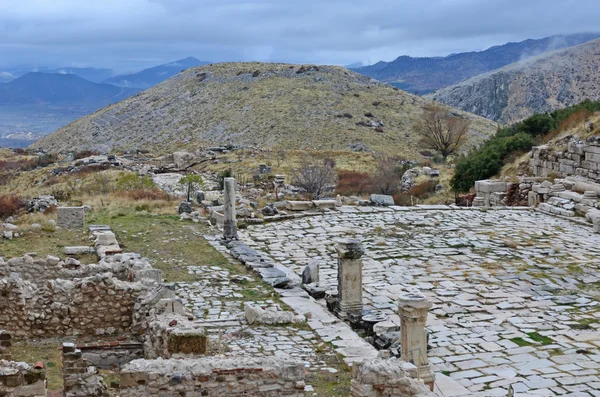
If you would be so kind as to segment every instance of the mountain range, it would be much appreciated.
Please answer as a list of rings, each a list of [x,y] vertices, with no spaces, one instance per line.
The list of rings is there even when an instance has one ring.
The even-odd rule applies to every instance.
[[[117,102],[138,92],[140,89],[117,87],[112,85],[95,83],[82,78],[74,74],[44,73],[28,73],[14,80],[0,85],[0,104],[7,105],[46,105],[83,108],[92,111],[112,103]]]
[[[530,116],[535,113],[548,112],[566,107],[587,99],[600,101],[600,38],[571,48],[548,53],[512,64],[497,70],[471,78],[456,85],[443,88],[426,97],[482,116],[501,123],[511,123]]]
[[[175,75],[185,69],[208,64],[211,62],[200,61],[193,57],[188,57],[188,58],[146,69],[136,73],[126,74],[115,76],[104,80],[104,83],[110,84],[123,87],[129,87],[147,89]]]
[[[401,56],[390,62],[382,61],[370,66],[366,66],[353,69],[357,72],[376,79],[393,85],[404,90],[424,94],[455,84],[473,77],[505,66],[510,64],[548,52],[581,44],[600,37],[600,33],[584,33],[580,34],[554,36],[541,39],[531,39],[515,43],[510,43],[492,47],[484,51],[453,54],[445,57],[425,58],[415,58],[408,56]]]
[[[54,152],[93,149],[103,151],[118,150],[147,149],[157,153],[164,153],[184,148],[227,144],[268,148],[339,150],[359,147],[411,158],[419,157],[419,138],[415,131],[416,125],[429,101],[341,67],[266,63],[221,63],[186,70],[166,81],[131,97],[77,120],[34,143],[32,147]],[[480,143],[496,131],[497,125],[489,120],[450,108],[456,116],[471,119],[470,141],[472,145]]]

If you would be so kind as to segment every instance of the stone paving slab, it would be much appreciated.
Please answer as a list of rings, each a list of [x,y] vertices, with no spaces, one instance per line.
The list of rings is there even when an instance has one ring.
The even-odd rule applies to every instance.
[[[363,263],[363,297],[365,308],[380,310],[396,322],[395,310],[397,296],[418,288],[434,302],[428,322],[430,351],[429,356],[437,371],[442,371],[473,395],[507,392],[508,385],[515,387],[516,395],[543,395],[548,392],[561,395],[596,395],[594,385],[600,383],[600,312],[599,297],[600,236],[592,233],[591,228],[537,212],[521,209],[452,211],[437,209],[404,210],[391,207],[382,212],[357,206],[356,212],[350,211],[253,227],[240,232],[240,238],[255,249],[263,252],[298,276],[310,260],[319,260],[321,283],[331,288],[336,288],[337,267],[334,244],[337,239],[351,237],[361,240],[366,250]],[[326,340],[337,332],[332,326],[329,334],[320,329],[319,335]],[[455,379],[460,372],[471,374]]]

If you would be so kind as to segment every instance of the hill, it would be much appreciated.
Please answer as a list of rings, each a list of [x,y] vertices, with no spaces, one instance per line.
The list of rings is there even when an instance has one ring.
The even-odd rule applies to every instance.
[[[39,70],[43,73],[60,74],[71,74],[75,75],[92,82],[99,83],[113,76],[114,74],[113,70],[106,68],[84,67],[64,67],[60,68],[47,70]]]
[[[72,74],[29,73],[14,80],[0,85],[0,104],[7,105],[43,105],[70,106],[95,110],[111,103],[115,103],[135,93],[139,90],[119,87],[103,84],[94,83]]]
[[[130,74],[125,74],[112,77],[105,80],[105,83],[123,87],[132,87],[146,89],[170,78],[185,69],[208,64],[210,62],[204,62],[192,57],[188,57],[177,61],[143,70],[142,71]]]
[[[484,51],[453,54],[445,57],[425,58],[415,58],[407,56],[402,56],[391,62],[379,62],[373,65],[353,69],[357,72],[391,84],[399,88],[412,92],[418,91],[422,95],[447,86],[455,84],[470,78],[502,67],[518,61],[550,51],[567,48],[593,40],[600,37],[600,33],[585,33],[570,35],[549,37],[535,40],[531,39],[516,43],[510,43],[492,47]]]
[[[527,117],[533,114],[554,111],[583,101],[587,99],[596,100],[600,99],[600,75],[598,71],[600,67],[600,38],[575,47],[546,54],[513,64],[492,72],[475,77],[459,84],[441,89],[427,97],[502,123],[510,123]]]
[[[105,108],[70,124],[37,142],[32,146],[53,151],[64,151],[88,148],[101,150],[142,148],[162,152],[184,147],[195,148],[199,145],[223,145],[227,143],[273,148],[300,149],[347,149],[349,144],[362,143],[370,148],[412,158],[418,157],[418,139],[413,131],[415,123],[421,116],[423,108],[429,101],[337,66],[318,66],[260,63],[224,63],[189,69],[166,81],[133,97]],[[496,124],[476,116],[456,111],[462,116],[472,119],[471,142],[478,143],[496,131]]]

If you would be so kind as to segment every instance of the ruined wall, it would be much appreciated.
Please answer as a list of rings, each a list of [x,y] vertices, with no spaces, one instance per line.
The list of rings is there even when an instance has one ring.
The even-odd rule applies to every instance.
[[[583,142],[579,140],[572,140],[567,143],[567,148],[563,151],[551,148],[547,146],[538,146],[533,148],[531,154],[530,167],[531,171],[534,176],[546,177],[552,175],[563,177],[574,175],[585,177],[600,183],[600,143],[595,140],[591,140],[587,142]]]
[[[43,281],[38,285],[15,276],[0,279],[0,327],[7,330],[20,337],[48,337],[74,335],[85,335],[120,334],[130,332],[133,310],[137,297],[147,288],[141,283],[124,282],[114,278],[110,272],[72,281],[62,279]]]
[[[64,392],[64,397],[108,397],[107,388],[103,382],[102,378],[94,367],[88,366],[86,359],[82,358],[82,352],[75,348],[74,344],[70,343],[64,343],[62,348]]]
[[[156,281],[161,281],[160,271],[152,268],[151,264],[144,258],[137,254],[118,254],[104,258],[97,264],[84,264],[73,258],[68,258],[64,260],[51,256],[44,258],[35,258],[27,255],[10,259],[5,261],[0,257],[0,277],[8,277],[13,273],[19,273],[22,279],[37,282],[41,280],[62,279],[69,280],[77,278],[82,278],[104,273],[111,273],[120,280],[127,281],[133,281],[150,278]]]
[[[149,291],[146,295],[139,299],[134,309],[134,322],[133,327],[136,334],[141,335],[143,340],[145,357],[149,359],[162,358],[169,358],[192,357],[206,355],[208,348],[208,338],[203,328],[191,321],[195,318],[174,296],[173,291],[163,286],[157,289]]]
[[[7,397],[46,397],[46,388],[45,371],[42,369],[35,369],[25,363],[0,360],[0,396]]]
[[[194,395],[211,397],[234,396],[275,397],[277,396],[304,397],[304,381],[305,371],[304,364],[298,360],[274,357],[225,359],[209,357],[193,360],[134,360],[121,370],[120,397],[158,396],[165,397],[178,397],[184,395]]]
[[[378,397],[382,396],[391,397],[436,397],[420,380],[414,378],[416,374],[416,367],[411,364],[395,358],[390,359],[378,359],[365,361],[360,364],[353,367],[353,374],[351,382],[351,390],[350,395],[353,397]]]

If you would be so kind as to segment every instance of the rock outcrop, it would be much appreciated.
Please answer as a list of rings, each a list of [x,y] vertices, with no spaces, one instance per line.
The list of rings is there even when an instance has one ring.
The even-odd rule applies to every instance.
[[[600,100],[600,75],[598,71],[600,64],[600,38],[581,45],[564,50],[556,51],[523,61],[515,63],[494,71],[474,77],[459,84],[441,89],[426,97],[502,123],[511,123],[530,116],[536,113],[549,112],[579,103],[585,99]]]

